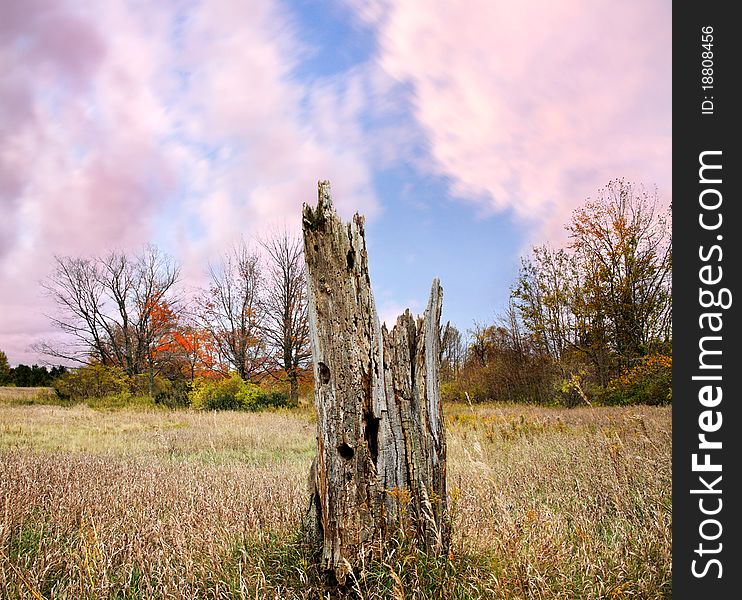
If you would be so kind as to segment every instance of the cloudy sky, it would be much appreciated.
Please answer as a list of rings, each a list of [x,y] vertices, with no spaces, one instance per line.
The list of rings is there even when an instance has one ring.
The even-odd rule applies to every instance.
[[[315,202],[317,179],[331,179],[338,212],[348,219],[354,211],[365,213],[373,284],[381,316],[387,320],[407,306],[419,312],[425,305],[432,276],[441,277],[445,292],[445,315],[463,329],[491,318],[505,303],[522,254],[534,243],[564,243],[563,227],[573,209],[613,178],[624,177],[654,188],[667,203],[671,197],[671,0],[467,0],[157,0],[1,0],[0,5],[0,347],[14,364],[42,361],[29,346],[53,334],[44,315],[50,310],[38,284],[48,273],[54,255],[90,255],[110,249],[136,249],[152,241],[179,260],[188,286],[202,282],[207,264],[240,235],[253,236],[277,226],[298,230],[301,202]]]

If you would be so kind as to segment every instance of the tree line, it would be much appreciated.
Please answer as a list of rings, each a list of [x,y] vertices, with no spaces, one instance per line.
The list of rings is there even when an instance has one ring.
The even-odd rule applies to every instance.
[[[54,366],[50,367],[35,364],[31,366],[23,364],[19,364],[15,367],[11,367],[6,354],[0,349],[0,386],[31,387],[48,387],[59,377],[65,374],[68,370],[63,366]]]
[[[563,249],[542,245],[533,247],[530,256],[523,259],[517,280],[511,288],[508,307],[489,324],[475,323],[466,342],[459,330],[449,324],[443,332],[443,377],[448,397],[546,403],[557,401],[565,403],[662,403],[671,401],[672,327],[672,243],[669,210],[661,213],[656,193],[649,193],[641,186],[619,179],[611,182],[575,211],[566,227],[570,239]]]
[[[249,384],[268,378],[286,383],[291,401],[298,399],[299,382],[310,357],[308,335],[306,286],[301,239],[282,232],[266,238],[251,246],[242,240],[235,244],[215,263],[209,266],[207,286],[187,294],[179,287],[180,267],[173,259],[151,244],[138,253],[113,252],[91,257],[56,256],[52,274],[41,284],[58,309],[50,320],[65,335],[62,342],[38,344],[35,349],[48,356],[87,366],[114,367],[133,380],[146,380],[149,395],[155,397],[159,378],[192,385],[197,378],[222,378],[233,374]]]
[[[672,329],[672,243],[669,211],[660,211],[657,195],[620,178],[611,182],[577,209],[565,226],[569,239],[563,248],[536,245],[522,263],[505,309],[489,323],[476,323],[464,334],[450,322],[441,331],[443,397],[453,400],[580,404],[645,402],[660,403],[671,401]],[[95,389],[115,389],[126,377],[139,392],[155,398],[163,380],[191,389],[197,381],[231,378],[250,384],[274,381],[286,386],[291,404],[298,400],[300,381],[311,380],[305,267],[301,240],[283,231],[251,245],[239,240],[208,268],[208,284],[186,293],[181,287],[179,264],[152,245],[137,253],[112,252],[92,257],[58,256],[43,287],[58,307],[51,322],[65,334],[63,343],[37,345],[36,349],[48,356],[81,365],[116,369],[115,383],[107,382],[101,369],[79,377],[82,388],[93,380]],[[39,367],[34,378],[18,366],[20,381],[41,381]],[[238,381],[221,383],[223,390],[242,389]],[[216,398],[206,403],[229,403]]]

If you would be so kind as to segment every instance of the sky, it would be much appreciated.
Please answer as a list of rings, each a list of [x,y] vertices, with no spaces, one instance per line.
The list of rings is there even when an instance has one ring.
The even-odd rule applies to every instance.
[[[671,0],[467,0],[157,0],[1,0],[0,5],[0,346],[12,364],[45,362],[31,345],[57,336],[46,317],[54,310],[39,285],[50,273],[54,256],[92,256],[113,249],[135,251],[152,242],[181,263],[183,287],[204,285],[207,266],[242,235],[249,240],[281,227],[299,233],[302,202],[316,203],[317,180],[330,179],[337,210],[347,221],[355,211],[365,215],[372,284],[380,317],[390,323],[405,308],[423,312],[433,277],[440,277],[444,290],[444,317],[464,331],[475,322],[490,322],[505,305],[522,257],[534,243],[566,244],[565,226],[573,210],[612,179],[622,177],[656,190],[663,202],[671,202]]]

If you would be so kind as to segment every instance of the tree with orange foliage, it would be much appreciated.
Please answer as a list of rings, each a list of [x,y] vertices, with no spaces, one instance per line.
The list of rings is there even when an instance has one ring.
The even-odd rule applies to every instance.
[[[196,378],[207,378],[212,377],[218,372],[216,356],[209,332],[193,323],[180,327],[175,333],[173,340],[173,346],[181,360],[181,372],[192,385]]]
[[[166,323],[170,317],[160,313],[158,307],[168,307],[168,311],[174,310],[175,302],[173,291],[179,277],[179,268],[173,260],[153,246],[146,246],[140,253],[132,255],[121,252],[110,252],[106,255],[88,258],[72,257],[55,257],[55,269],[42,285],[58,308],[51,322],[66,335],[63,341],[56,344],[39,344],[35,349],[47,355],[89,365],[94,364],[121,367],[128,376],[150,373],[150,392],[157,365],[156,349],[167,334]]]

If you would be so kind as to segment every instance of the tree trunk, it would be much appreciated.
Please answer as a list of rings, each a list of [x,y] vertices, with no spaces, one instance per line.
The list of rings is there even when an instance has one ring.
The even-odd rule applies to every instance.
[[[154,400],[155,392],[154,369],[153,358],[151,352],[148,352],[147,362],[148,370],[148,389],[150,398]]]
[[[290,386],[289,399],[289,404],[293,406],[297,405],[299,396],[298,375],[296,368],[292,368],[288,373],[288,378]]]
[[[439,386],[442,289],[437,279],[433,281],[429,302],[423,318],[415,318],[407,311],[399,317],[391,332],[380,326],[371,290],[363,218],[357,214],[348,225],[341,223],[332,206],[329,182],[319,182],[319,201],[315,210],[305,204],[303,211],[305,257],[308,273],[309,324],[315,383],[315,399],[318,427],[318,451],[310,478],[312,499],[305,526],[315,542],[322,568],[332,573],[339,584],[369,556],[381,554],[385,540],[400,533],[400,527],[428,552],[447,551],[450,535],[446,507],[446,454],[443,418]]]

